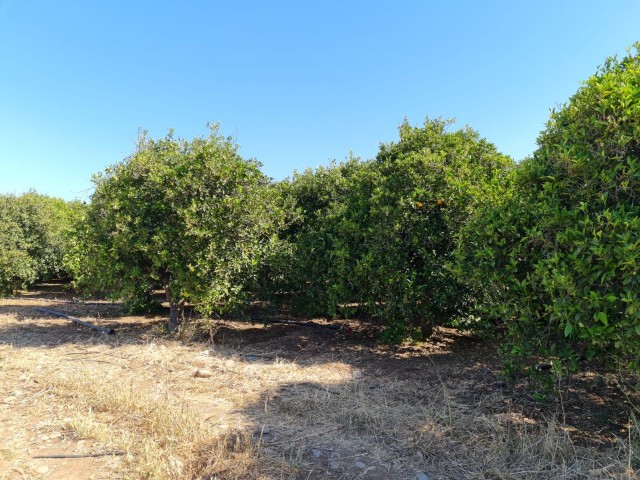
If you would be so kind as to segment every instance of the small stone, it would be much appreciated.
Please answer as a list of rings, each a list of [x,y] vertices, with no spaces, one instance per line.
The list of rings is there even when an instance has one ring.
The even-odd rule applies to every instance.
[[[416,476],[416,480],[430,480],[430,477],[424,473],[422,472],[418,472]]]
[[[318,458],[322,456],[322,452],[318,449],[315,449],[315,448],[311,450],[312,455],[314,458]]]
[[[209,378],[213,376],[213,372],[207,369],[197,369],[194,374],[195,379],[196,378]]]
[[[207,367],[208,363],[205,359],[200,358],[196,358],[195,360],[194,358],[193,365],[197,368],[203,368]]]
[[[270,427],[266,425],[262,427],[258,427],[253,433],[254,437],[266,437],[270,436],[271,429]]]
[[[366,468],[366,464],[360,461],[358,461],[354,464],[356,468],[362,469]]]
[[[329,462],[329,468],[334,470],[339,468],[340,465],[339,462],[334,460]]]
[[[42,465],[35,468],[36,473],[43,475],[49,472],[49,467],[45,466],[46,465]]]
[[[256,361],[257,360],[257,356],[255,355],[245,355],[245,361],[250,362]]]

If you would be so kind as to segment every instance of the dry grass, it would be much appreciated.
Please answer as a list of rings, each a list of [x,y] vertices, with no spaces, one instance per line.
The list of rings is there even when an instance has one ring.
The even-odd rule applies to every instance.
[[[23,300],[0,304],[8,308],[0,312],[0,380],[5,389],[0,395],[0,431],[6,440],[0,451],[0,478],[243,479],[411,479],[423,471],[433,479],[574,479],[637,478],[639,429],[636,423],[605,448],[596,448],[575,440],[574,430],[549,413],[529,416],[499,389],[478,390],[474,374],[476,366],[468,357],[455,358],[455,352],[433,349],[431,358],[418,359],[416,369],[405,369],[405,362],[351,348],[330,332],[249,326],[227,322],[216,338],[222,345],[164,339],[147,319],[129,318],[120,320],[135,326],[112,338],[85,332],[60,322],[33,315],[33,304]],[[118,450],[126,455],[66,461],[33,459],[34,453],[96,453]],[[210,371],[210,378],[194,378],[196,369]]]

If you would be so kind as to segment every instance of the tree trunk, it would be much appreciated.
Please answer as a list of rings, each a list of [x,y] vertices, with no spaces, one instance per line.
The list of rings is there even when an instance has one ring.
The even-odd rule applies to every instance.
[[[183,318],[184,308],[184,302],[175,297],[172,291],[168,275],[165,275],[164,282],[164,286],[166,298],[170,306],[170,314],[167,329],[170,334],[178,329]]]
[[[176,301],[175,299],[171,299],[169,303],[170,303],[170,314],[168,324],[168,332],[171,333],[175,331],[179,328],[183,315],[184,308],[182,302]]]

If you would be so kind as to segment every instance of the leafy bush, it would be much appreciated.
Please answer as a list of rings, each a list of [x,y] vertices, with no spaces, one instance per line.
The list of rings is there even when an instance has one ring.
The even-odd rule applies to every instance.
[[[498,319],[506,328],[507,354],[515,365],[532,354],[546,355],[571,369],[576,369],[581,358],[598,358],[636,369],[640,366],[640,274],[640,205],[637,198],[640,186],[640,58],[637,52],[619,60],[611,57],[600,70],[585,83],[563,108],[552,113],[546,129],[538,139],[539,148],[532,157],[518,166],[510,192],[500,204],[478,216],[465,230],[459,251],[460,269],[465,272],[470,285],[481,293],[485,319]]]
[[[26,283],[35,280],[37,273],[34,263],[28,253],[28,243],[20,224],[20,217],[14,196],[2,195],[0,199],[0,294],[6,294],[12,292]]]
[[[282,290],[291,292],[295,305],[306,313],[334,315],[352,311],[356,307],[383,319],[387,325],[387,338],[397,340],[411,333],[421,337],[429,336],[434,325],[446,323],[464,315],[468,301],[464,288],[449,269],[458,231],[481,203],[493,201],[499,194],[505,172],[512,162],[469,128],[451,133],[446,131],[450,122],[427,120],[423,128],[413,127],[406,122],[400,127],[400,142],[382,145],[376,160],[362,162],[354,158],[344,163],[296,175],[282,187],[297,207],[294,220],[284,236],[292,246],[288,285]]]
[[[278,190],[283,205],[290,214],[286,228],[281,232],[282,248],[268,263],[268,278],[264,279],[262,295],[269,294],[270,298],[291,301],[294,310],[302,314],[338,316],[344,313],[344,306],[354,301],[356,293],[352,287],[354,262],[357,257],[362,236],[359,226],[349,229],[347,209],[363,190],[357,176],[366,169],[366,165],[355,158],[347,162],[294,174],[293,178],[279,183]]]
[[[470,128],[448,132],[449,122],[438,120],[427,120],[423,128],[413,127],[406,122],[400,127],[400,141],[382,146],[372,166],[378,174],[376,184],[368,201],[369,208],[363,230],[366,253],[359,260],[357,268],[359,291],[370,312],[385,319],[388,325],[387,336],[393,339],[409,334],[427,338],[435,326],[466,318],[469,299],[467,290],[450,269],[458,232],[474,214],[479,205],[493,202],[501,194],[503,181],[512,162]]]
[[[115,298],[124,298],[129,306],[139,310],[151,307],[153,289],[162,288],[171,307],[169,330],[177,329],[185,304],[192,303],[203,313],[222,312],[241,307],[247,300],[247,286],[254,281],[258,265],[276,240],[277,225],[282,219],[267,178],[261,173],[257,161],[241,159],[233,142],[219,136],[214,125],[209,136],[188,141],[175,139],[171,133],[165,139],[151,140],[142,134],[135,154],[94,177],[96,189],[85,219],[79,228],[77,243],[72,258],[78,286],[89,292],[103,292]]]
[[[0,293],[6,294],[40,280],[65,276],[64,256],[71,242],[71,230],[74,220],[83,207],[77,202],[65,202],[64,200],[41,195],[31,191],[20,196],[0,195]]]

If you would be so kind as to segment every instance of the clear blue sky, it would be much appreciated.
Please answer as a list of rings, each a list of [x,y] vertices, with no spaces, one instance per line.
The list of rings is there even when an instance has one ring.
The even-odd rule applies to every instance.
[[[567,100],[610,54],[622,55],[633,42],[640,40],[640,0],[576,1],[315,1],[136,1],[0,0],[0,193],[20,193],[30,188],[49,195],[86,199],[91,189],[91,175],[131,154],[140,126],[154,137],[163,136],[170,127],[183,139],[206,134],[206,122],[220,122],[222,133],[237,138],[242,156],[260,159],[267,174],[279,180],[298,170],[346,158],[350,151],[364,158],[374,157],[380,143],[397,139],[397,127],[406,116],[412,124],[421,124],[426,117],[456,117],[458,126],[470,125],[505,153],[519,160],[533,152],[538,133],[543,129],[551,108]]]

